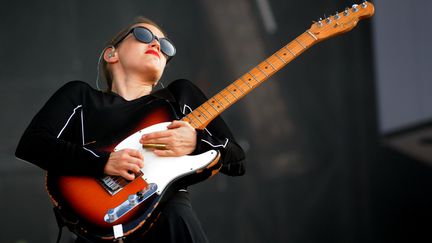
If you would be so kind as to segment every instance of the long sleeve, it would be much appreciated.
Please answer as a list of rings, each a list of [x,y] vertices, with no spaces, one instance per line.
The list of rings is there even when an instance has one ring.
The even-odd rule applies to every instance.
[[[82,94],[83,82],[69,82],[58,90],[46,103],[33,119],[25,131],[21,138],[15,153],[16,157],[34,164],[48,171],[52,171],[65,174],[80,174],[95,175],[102,174],[105,165],[110,153],[99,151],[92,151],[85,148],[78,135],[74,139],[66,138],[66,134],[72,134],[71,130],[75,130],[82,127]],[[81,134],[79,131],[73,134]]]
[[[235,140],[230,130],[221,117],[217,117],[207,126],[205,130],[197,130],[197,145],[194,153],[200,153],[212,149],[218,149],[221,153],[222,166],[221,172],[231,176],[237,176],[245,174],[245,155],[243,150]],[[206,97],[194,84],[187,80],[176,80],[167,87],[179,104],[182,113],[186,114],[207,101]]]

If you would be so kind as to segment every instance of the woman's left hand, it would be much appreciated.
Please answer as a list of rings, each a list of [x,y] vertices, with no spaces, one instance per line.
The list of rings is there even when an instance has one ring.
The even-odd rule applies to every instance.
[[[187,122],[174,120],[168,127],[167,125],[168,130],[146,134],[141,137],[140,142],[142,144],[162,144],[166,145],[165,149],[155,149],[154,152],[156,155],[165,157],[174,156],[179,156],[186,155],[191,153],[195,150],[197,141],[197,135],[196,130]]]

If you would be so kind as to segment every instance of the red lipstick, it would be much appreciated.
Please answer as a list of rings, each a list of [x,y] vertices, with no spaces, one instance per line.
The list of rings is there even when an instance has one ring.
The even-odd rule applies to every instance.
[[[148,50],[144,53],[147,54],[151,54],[157,56],[159,58],[160,58],[159,53],[156,51],[152,50]]]

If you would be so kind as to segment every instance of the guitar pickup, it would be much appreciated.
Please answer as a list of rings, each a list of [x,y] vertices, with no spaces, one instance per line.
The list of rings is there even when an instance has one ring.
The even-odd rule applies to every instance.
[[[150,183],[145,189],[141,190],[134,194],[129,195],[127,199],[122,203],[118,206],[107,211],[107,212],[104,217],[104,221],[108,223],[113,223],[122,217],[134,208],[136,207],[146,200],[156,192],[158,188],[157,184],[153,183]]]
[[[107,175],[103,177],[98,179],[98,181],[103,187],[110,195],[114,195],[124,188],[124,187],[130,183],[131,182],[119,176],[109,176]],[[135,178],[141,177],[143,174],[140,170],[140,172],[135,174]]]

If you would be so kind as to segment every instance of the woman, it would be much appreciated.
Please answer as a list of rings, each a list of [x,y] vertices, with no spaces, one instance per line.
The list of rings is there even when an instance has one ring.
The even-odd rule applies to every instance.
[[[124,149],[113,152],[113,147],[132,130],[141,125],[158,101],[165,101],[170,104],[173,110],[173,120],[166,131],[152,133],[142,136],[139,142],[143,144],[160,144],[152,151],[158,156],[179,156],[199,153],[216,148],[221,152],[222,173],[235,176],[244,174],[244,153],[221,118],[217,118],[210,123],[205,130],[196,130],[188,122],[177,120],[207,100],[200,90],[187,80],[175,80],[168,87],[155,92],[153,88],[161,77],[167,63],[175,54],[175,47],[165,36],[162,30],[153,21],[140,17],[110,41],[103,52],[103,69],[108,87],[108,92],[101,92],[80,81],[69,82],[59,89],[47,102],[33,119],[21,138],[15,155],[19,158],[31,162],[49,172],[65,175],[84,175],[99,177],[104,175],[119,176],[131,181],[144,165],[147,161],[139,151],[132,149]],[[207,238],[198,220],[191,207],[187,189],[183,188],[174,194],[163,207],[161,215],[151,229],[146,233],[128,241],[151,242],[206,242]]]

